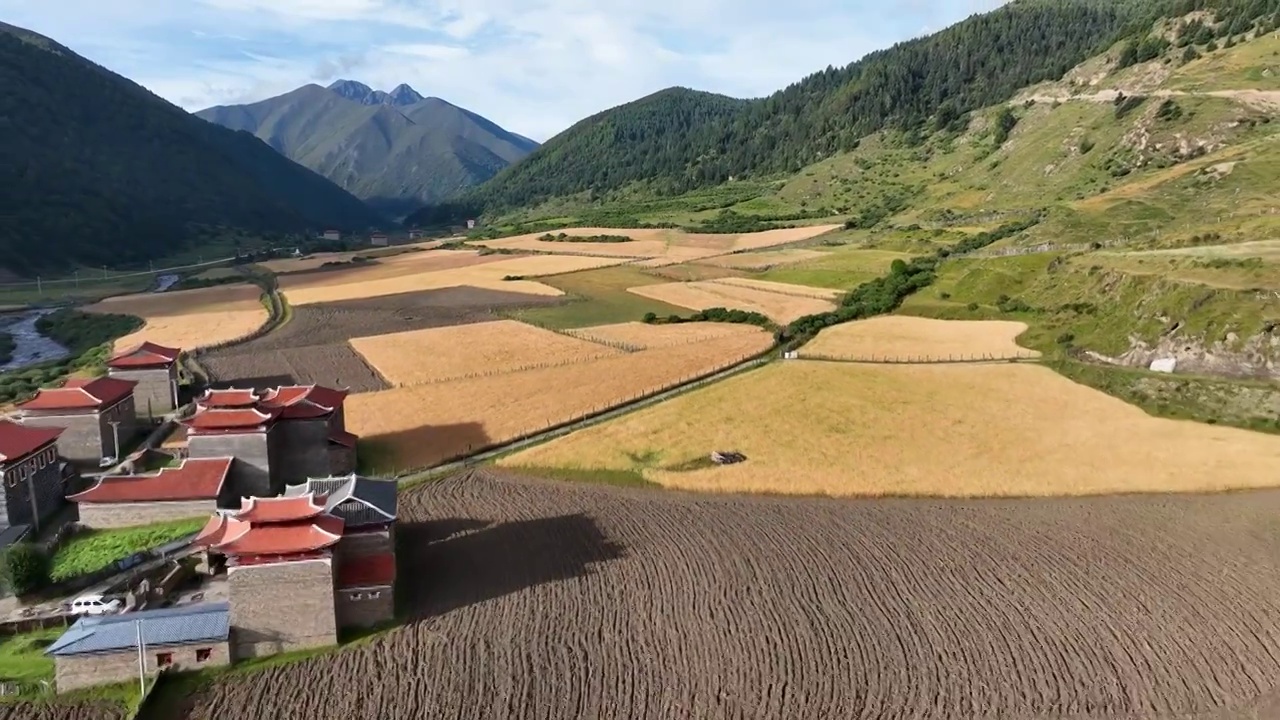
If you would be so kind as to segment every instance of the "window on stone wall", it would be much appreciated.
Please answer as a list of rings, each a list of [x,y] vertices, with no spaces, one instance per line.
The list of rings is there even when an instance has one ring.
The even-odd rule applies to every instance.
[[[196,650],[195,657],[197,662],[205,662],[211,659],[212,652],[212,648],[197,648]]]
[[[379,591],[372,591],[367,593],[366,594],[366,599],[378,599],[382,593]]]
[[[173,661],[173,656],[171,652],[164,652],[162,653],[157,653],[156,658],[157,666],[162,668],[172,665]]]

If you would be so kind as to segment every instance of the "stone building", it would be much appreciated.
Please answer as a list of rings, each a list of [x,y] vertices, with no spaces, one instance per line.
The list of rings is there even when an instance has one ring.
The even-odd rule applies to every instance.
[[[0,517],[0,530],[21,526],[29,526],[37,530],[64,506],[65,476],[62,463],[57,454],[57,440],[64,431],[60,428],[28,427],[0,418],[0,498],[4,513]]]
[[[131,380],[103,377],[94,379],[71,379],[59,388],[40,389],[34,398],[18,404],[19,420],[26,427],[64,428],[57,441],[59,455],[75,463],[96,467],[101,458],[118,458],[138,429],[133,393],[136,383]]]
[[[79,525],[97,529],[135,526],[197,517],[215,512],[220,507],[238,506],[239,501],[226,481],[235,460],[231,458],[187,458],[176,467],[161,469],[155,473],[121,476],[103,476],[85,491],[70,495],[66,499],[78,504]]]
[[[343,474],[354,471],[356,437],[345,430],[344,402],[347,392],[313,385],[282,387],[261,392],[245,389],[210,390],[197,399],[197,412],[185,422],[189,457],[234,457],[238,460],[232,470],[231,482],[239,496],[273,497],[282,493],[286,485],[304,482],[308,477]]]
[[[208,553],[211,567],[226,563],[232,613],[232,658],[252,657],[336,643],[340,629],[371,626],[393,620],[396,567],[394,547],[395,481],[351,477],[314,479],[289,489],[287,496],[271,498],[244,498],[240,509],[214,515],[193,542]]]
[[[113,355],[106,363],[110,377],[137,382],[134,392],[135,408],[139,416],[151,421],[173,411],[179,406],[178,389],[178,360],[182,350],[145,342],[135,347]]]
[[[397,507],[397,484],[394,480],[376,479],[353,475],[310,479],[305,483],[288,487],[285,496],[315,496],[324,498],[325,512],[344,520],[343,536],[335,547],[338,593],[335,601],[339,627],[370,627],[394,619],[394,586],[396,574],[394,535]]]
[[[189,671],[229,664],[230,606],[224,602],[196,604],[116,615],[83,616],[44,651],[54,659],[57,692],[63,692],[98,685],[137,681],[140,671],[151,677],[163,669]]]
[[[231,606],[231,624],[235,628],[231,651],[233,658],[239,659],[336,644],[338,631],[334,605],[333,548],[341,538],[343,522],[328,514],[313,495],[292,497],[245,498],[239,510],[213,516],[197,536],[193,544],[225,559]]]

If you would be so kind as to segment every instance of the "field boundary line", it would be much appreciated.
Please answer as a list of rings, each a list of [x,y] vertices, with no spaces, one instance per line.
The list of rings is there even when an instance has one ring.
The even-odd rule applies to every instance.
[[[730,366],[667,388],[624,404],[615,406],[590,415],[558,424],[522,438],[518,438],[445,461],[436,465],[406,471],[392,475],[404,489],[434,479],[456,473],[509,453],[546,442],[570,433],[608,421],[730,377],[757,369],[775,360],[774,354],[778,348],[774,346],[769,349]]]
[[[856,364],[877,364],[886,365],[899,364],[922,365],[947,364],[977,364],[999,362],[1013,363],[1024,362],[1039,362],[1042,358],[1038,355],[1021,353],[1009,355],[973,355],[940,357],[903,355],[899,356],[842,356],[808,353],[800,351],[795,359]]]

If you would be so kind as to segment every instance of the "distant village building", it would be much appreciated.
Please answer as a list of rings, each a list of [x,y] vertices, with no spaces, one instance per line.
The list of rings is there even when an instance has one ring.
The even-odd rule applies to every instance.
[[[58,457],[56,443],[63,430],[59,428],[28,427],[0,418],[0,498],[3,511],[0,515],[0,548],[25,535],[26,528],[39,529],[43,523],[65,506],[63,464]]]
[[[307,478],[346,474],[355,470],[357,437],[346,431],[343,404],[348,392],[314,385],[282,387],[261,392],[249,389],[210,390],[196,400],[197,411],[183,423],[187,431],[187,453],[190,458],[236,458],[231,471],[230,482],[236,497],[270,497],[282,494],[286,485],[304,482]]]
[[[387,235],[383,233],[375,233],[371,235],[371,244],[374,246],[388,246],[389,239]]]
[[[94,466],[103,458],[119,458],[123,448],[134,436],[138,427],[133,393],[137,383],[131,380],[105,377],[88,380],[84,379],[69,379],[62,387],[41,389],[34,398],[17,404],[20,422],[26,427],[64,428],[57,441],[58,453],[71,461]]]
[[[140,417],[153,419],[171,412],[179,406],[178,393],[178,360],[182,350],[145,342],[140,345],[114,355],[106,361],[109,377],[137,382],[134,392],[135,409]]]
[[[423,233],[419,230],[413,229],[408,231],[408,238],[411,240],[417,239],[421,237]]]
[[[476,226],[476,220],[472,219],[468,219],[467,222],[467,228],[470,229],[474,229]]]
[[[322,236],[325,240],[337,241],[341,239],[341,232],[337,230],[325,230]]]
[[[215,512],[218,508],[239,506],[239,498],[234,496],[227,481],[234,459],[229,458],[187,458],[176,467],[161,469],[153,473],[102,477],[86,490],[67,496],[68,500],[78,504],[79,524],[93,529],[113,528],[142,525],[197,517]]]
[[[189,671],[225,665],[230,662],[229,642],[231,609],[227,602],[198,604],[115,615],[83,616],[44,651],[54,659],[57,692],[63,692],[96,685],[136,681],[140,671],[152,677],[162,670]]]

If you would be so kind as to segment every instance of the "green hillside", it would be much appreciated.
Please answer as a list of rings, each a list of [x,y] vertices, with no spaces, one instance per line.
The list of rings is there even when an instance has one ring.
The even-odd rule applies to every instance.
[[[118,266],[176,254],[232,228],[244,231],[282,233],[334,227],[354,230],[379,223],[379,218],[360,201],[318,175],[287,160],[248,133],[234,132],[199,120],[127,80],[85,60],[47,38],[0,24],[0,150],[0,268],[25,276],[82,266]]]

